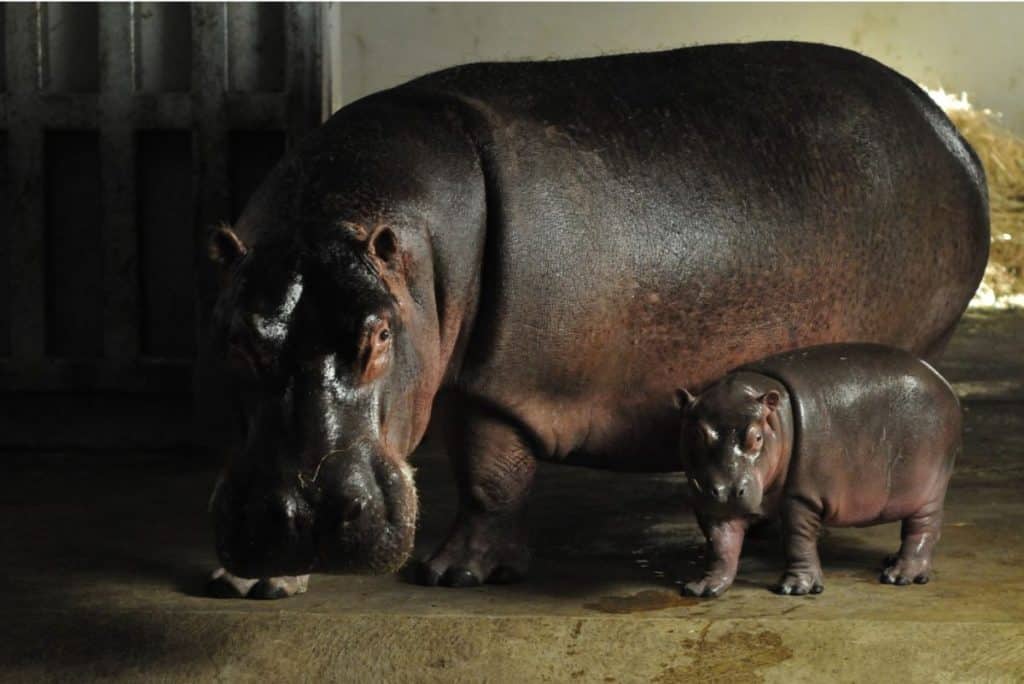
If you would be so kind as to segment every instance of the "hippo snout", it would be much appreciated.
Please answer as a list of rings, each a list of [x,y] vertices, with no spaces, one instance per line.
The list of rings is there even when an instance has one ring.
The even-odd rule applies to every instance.
[[[698,495],[702,495],[711,504],[718,507],[728,507],[750,512],[755,512],[759,509],[762,498],[761,489],[756,477],[748,474],[733,480],[710,479],[702,483],[695,478],[691,481],[691,485]]]
[[[724,504],[742,498],[745,494],[745,488],[743,484],[725,484],[720,483],[708,485],[707,490],[709,495],[715,502]]]
[[[373,465],[358,467],[321,468],[316,479],[309,475],[294,478],[297,486],[290,486],[273,477],[270,481],[242,474],[236,481],[227,473],[215,488],[210,507],[214,518],[218,556],[226,570],[239,577],[258,578],[306,574],[314,570],[318,572],[391,572],[401,566],[411,553],[414,537],[417,507],[411,469],[406,465],[379,458]]]

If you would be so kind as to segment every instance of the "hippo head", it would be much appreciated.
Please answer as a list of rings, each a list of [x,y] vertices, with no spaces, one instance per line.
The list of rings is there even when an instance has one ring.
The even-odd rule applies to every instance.
[[[344,222],[312,241],[281,233],[259,234],[249,246],[228,226],[214,231],[210,254],[219,266],[221,286],[201,355],[199,376],[201,410],[219,414],[221,448],[228,459],[211,499],[219,558],[229,571],[244,578],[304,574],[312,570],[388,572],[397,569],[412,551],[418,501],[406,457],[421,437],[427,419],[418,385],[429,372],[424,366],[426,354],[409,330],[424,307],[411,296],[405,263],[409,254],[390,225]]]
[[[681,438],[680,447],[691,493],[698,508],[723,514],[760,514],[764,492],[779,463],[781,448],[777,412],[781,399],[780,392],[774,389],[765,391],[746,378],[744,373],[735,373],[710,387],[696,397],[684,389],[677,390],[676,401],[681,414]]]

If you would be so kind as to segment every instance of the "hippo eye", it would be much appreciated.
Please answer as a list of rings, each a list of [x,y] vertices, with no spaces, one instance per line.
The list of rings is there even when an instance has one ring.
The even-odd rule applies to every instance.
[[[748,450],[759,449],[763,443],[763,435],[761,431],[755,427],[751,427],[748,433],[746,441]]]
[[[381,330],[378,336],[379,342],[385,342],[389,339],[391,335],[389,329],[385,328],[386,329]]]

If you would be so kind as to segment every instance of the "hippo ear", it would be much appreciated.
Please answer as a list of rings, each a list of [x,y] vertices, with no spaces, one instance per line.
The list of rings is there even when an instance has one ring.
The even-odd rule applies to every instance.
[[[235,264],[247,254],[248,248],[233,230],[225,225],[220,225],[212,232],[209,243],[209,255],[212,261],[220,265],[225,272],[232,268]]]
[[[370,256],[383,262],[389,265],[393,263],[397,256],[399,247],[397,237],[392,229],[386,225],[381,225],[376,228],[370,236],[367,242],[367,251]]]
[[[767,416],[774,412],[778,408],[781,398],[780,393],[775,390],[771,390],[758,397],[758,401],[765,407]]]
[[[696,400],[696,397],[684,388],[680,388],[675,391],[674,396],[675,404],[676,408],[686,413]]]

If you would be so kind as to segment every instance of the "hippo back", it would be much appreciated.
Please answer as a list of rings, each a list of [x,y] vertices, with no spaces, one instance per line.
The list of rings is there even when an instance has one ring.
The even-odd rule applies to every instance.
[[[609,467],[646,469],[671,460],[671,391],[676,387],[700,388],[742,363],[790,349],[834,342],[878,342],[924,355],[934,351],[959,319],[983,274],[989,242],[985,179],[976,158],[939,109],[911,82],[873,60],[839,48],[797,43],[755,43],[556,62],[467,65],[424,77],[397,89],[388,97],[442,94],[457,101],[475,140],[487,189],[485,249],[482,256],[479,304],[459,376],[460,390],[504,408],[555,458]]]
[[[786,385],[793,414],[794,436],[790,473],[798,472],[806,481],[823,482],[847,476],[851,483],[870,481],[873,472],[880,469],[891,473],[900,461],[924,446],[932,444],[959,444],[962,418],[958,399],[947,381],[928,364],[903,350],[872,344],[834,344],[797,350],[745,365],[742,369],[771,377]],[[934,471],[947,473],[952,464],[949,453],[937,451],[929,456],[942,465]]]

